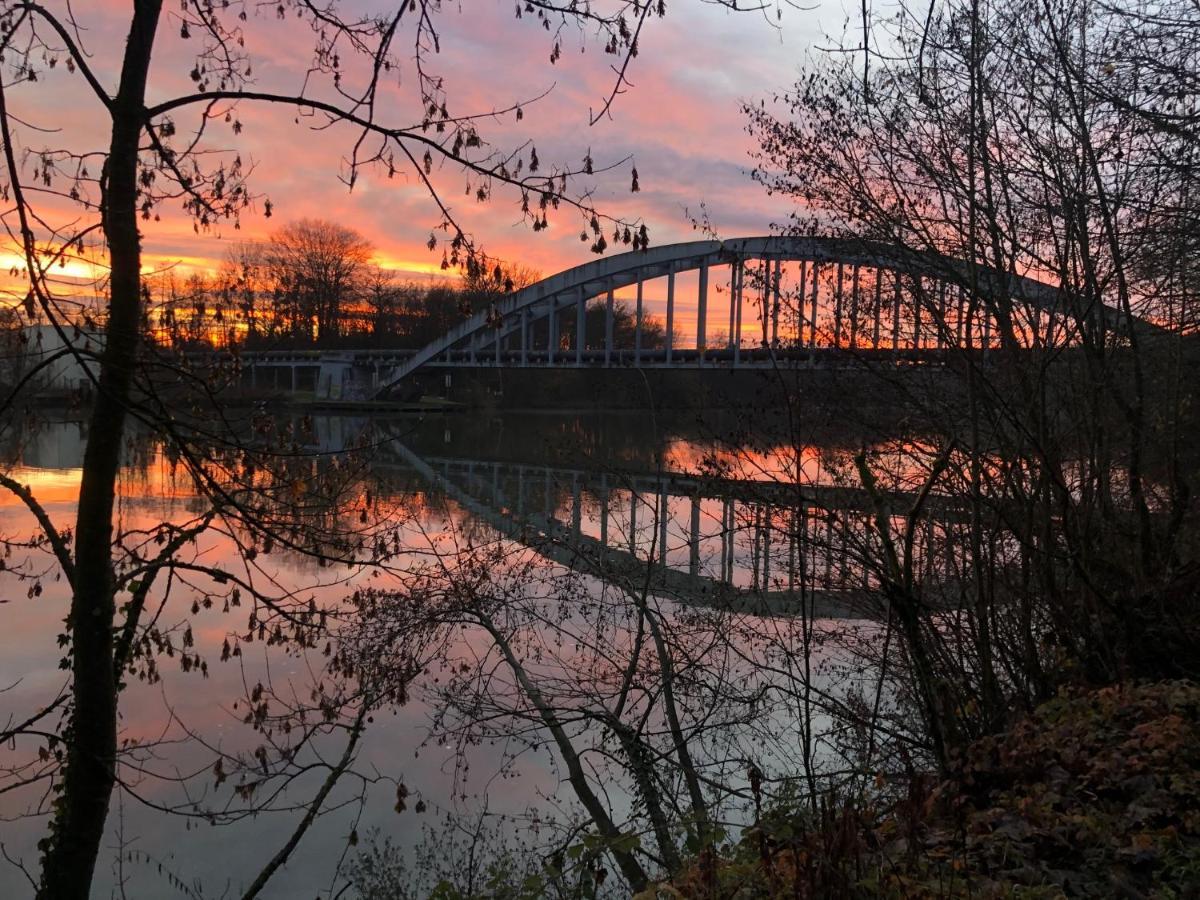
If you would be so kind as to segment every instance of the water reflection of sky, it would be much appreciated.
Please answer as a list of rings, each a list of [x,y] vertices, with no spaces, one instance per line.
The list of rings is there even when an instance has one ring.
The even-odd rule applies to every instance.
[[[459,797],[451,801],[452,783],[463,778],[452,749],[428,742],[428,709],[417,694],[406,706],[381,711],[370,727],[359,757],[359,768],[386,773],[408,785],[414,795],[405,814],[394,812],[395,789],[373,792],[359,821],[357,805],[321,818],[306,837],[303,850],[274,880],[268,896],[305,896],[331,871],[336,858],[320,848],[342,848],[351,829],[382,828],[402,844],[416,838],[420,825],[448,805],[469,808],[482,802],[483,779],[468,778]],[[213,755],[184,741],[184,728],[200,733],[223,749],[252,748],[257,739],[232,706],[244,697],[243,666],[216,661],[230,628],[241,628],[218,610],[194,617],[196,650],[210,662],[208,678],[173,670],[166,659],[163,682],[152,686],[133,681],[122,696],[121,739],[170,742],[155,750],[140,778],[127,766],[124,777],[135,779],[131,789],[149,804],[177,804],[185,797],[181,787],[165,779],[211,767]],[[228,882],[238,890],[284,842],[299,814],[268,815],[237,824],[213,827],[165,815],[126,796],[122,810],[114,807],[107,846],[114,848],[121,829],[128,847],[159,861],[190,885],[197,878],[207,896],[221,896]],[[7,584],[0,684],[14,686],[1,696],[4,718],[21,719],[54,698],[65,682],[54,647],[70,597],[63,581],[46,581],[40,597],[30,598]],[[310,662],[318,672],[324,660],[267,650],[258,642],[244,648],[244,673],[251,682],[269,672],[276,690],[307,695],[311,687]],[[488,805],[492,811],[522,813],[531,795],[555,793],[557,782],[545,760],[531,755],[515,765],[512,777],[488,784]],[[5,821],[0,837],[11,856],[33,862],[46,819]],[[156,896],[167,888],[155,868],[135,860],[124,864],[131,896]],[[197,551],[206,562],[235,569],[239,560],[228,539],[210,540]],[[0,812],[8,819],[22,814],[42,798],[40,787],[0,797]],[[268,573],[283,582],[312,579],[312,567],[280,556],[280,563],[266,566]],[[171,503],[138,505],[122,514],[128,528],[154,524]],[[27,886],[13,867],[0,867],[0,895],[21,897]],[[0,527],[8,534],[27,524],[21,511],[6,503],[0,510]],[[300,800],[314,793],[320,778],[301,779],[290,794]],[[115,875],[102,860],[96,896],[106,896]],[[192,780],[188,796],[203,796],[212,790],[212,778],[206,775]],[[353,587],[353,582],[332,586],[310,585],[313,596],[332,593],[339,597]],[[50,514],[70,513],[73,499],[51,503]],[[420,797],[431,806],[423,818],[411,810]],[[342,747],[327,740],[320,749],[336,758]],[[339,802],[336,791],[331,806],[351,798],[353,785],[347,784]],[[472,766],[482,777],[489,767],[485,757]]]
[[[667,509],[667,566],[743,590],[781,584],[779,561],[795,548],[756,546],[750,529],[735,541],[721,538],[731,525],[729,504],[718,497],[689,498],[685,492],[658,496],[620,473],[702,472],[721,479],[763,481],[800,475],[807,484],[835,484],[837,447],[779,446],[739,454],[698,434],[667,434],[653,443],[631,422],[580,428],[576,423],[496,421],[481,430],[454,419],[417,427],[405,422],[393,428],[418,459],[490,459],[490,475],[512,493],[518,473],[536,473],[541,493],[528,501],[568,531],[628,549],[635,560],[662,552],[656,512]],[[153,806],[212,794],[211,754],[184,740],[186,727],[225,749],[250,749],[258,739],[234,709],[249,682],[269,676],[277,690],[305,695],[324,660],[255,643],[245,646],[241,662],[217,663],[223,641],[244,627],[245,610],[222,613],[218,607],[191,617],[197,649],[209,662],[208,677],[176,670],[167,659],[161,684],[132,683],[122,697],[122,737],[168,742],[145,759],[144,770],[120,805],[114,805],[96,896],[105,896],[118,878],[129,878],[130,896],[152,896],[165,889],[155,869],[139,856],[115,870],[111,851],[121,844],[161,863],[185,882],[201,884],[206,897],[235,893],[283,843],[299,815],[292,811],[217,827],[159,813]],[[349,783],[335,791],[332,813],[318,820],[287,867],[273,880],[268,896],[308,896],[323,888],[352,828],[363,834],[377,826],[402,846],[416,841],[422,821],[432,823],[443,810],[486,809],[519,817],[528,807],[569,809],[574,803],[547,748],[523,752],[496,778],[503,747],[485,741],[457,752],[430,734],[431,694],[417,690],[408,704],[377,713],[367,732],[356,768],[402,781],[412,793],[408,812],[394,812],[395,791],[389,783],[370,790],[364,809],[351,802],[358,785]],[[53,699],[66,682],[54,651],[69,599],[64,582],[44,577],[40,596],[26,597],[27,585],[5,572],[0,680],[2,718],[20,720]],[[473,514],[468,501],[483,503],[490,495],[459,477],[460,496],[447,496],[447,485],[429,485],[393,454],[377,467],[403,514],[392,521],[413,553],[390,562],[397,570],[426,561],[430,545],[463,535],[497,541],[494,524]],[[27,432],[10,452],[12,478],[30,486],[56,521],[71,521],[85,437],[78,423],[63,423]],[[209,533],[190,552],[206,564],[303,590],[319,602],[337,606],[354,587],[380,584],[372,573],[322,570],[301,556],[278,552],[257,558],[250,574],[229,536]],[[120,523],[133,530],[191,518],[195,505],[185,480],[160,452],[144,447],[121,475]],[[0,796],[0,839],[10,855],[34,864],[45,821],[19,818],[40,801],[44,785]],[[354,419],[319,419],[313,424],[313,451],[334,453],[366,424]],[[10,536],[29,532],[32,520],[7,494],[0,501],[0,532]],[[0,866],[0,894],[18,896],[27,888],[16,869]],[[570,474],[582,465],[613,475],[604,491]],[[763,732],[784,730],[792,712],[782,707],[769,716]],[[298,781],[291,795],[301,800],[315,791],[319,776]],[[776,621],[759,630],[783,643],[790,625]],[[611,800],[617,810],[629,807],[621,786],[613,782]],[[477,633],[455,652],[485,656],[489,647],[470,647]],[[50,571],[49,555],[34,554],[29,565]],[[529,552],[508,536],[514,558],[528,559]],[[511,518],[513,503],[498,505],[492,491],[493,510]],[[187,609],[175,606],[164,613],[182,624]],[[560,652],[556,664],[570,667],[584,662]],[[598,597],[607,589],[593,578],[585,590]],[[198,770],[207,773],[180,785],[173,779]],[[341,747],[326,741],[320,752],[336,756]],[[570,447],[569,436],[584,437],[587,448]],[[430,807],[423,816],[413,810],[418,797]],[[764,571],[762,561],[776,559],[776,571]],[[567,622],[568,628],[587,628],[583,620]],[[547,573],[564,567],[542,561]],[[756,653],[747,638],[739,646]]]

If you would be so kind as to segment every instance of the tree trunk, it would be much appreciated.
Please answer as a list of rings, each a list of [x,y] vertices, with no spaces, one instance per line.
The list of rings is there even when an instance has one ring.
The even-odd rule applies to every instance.
[[[103,188],[103,215],[111,266],[109,316],[97,398],[92,413],[82,472],[75,538],[76,581],[69,616],[73,673],[73,707],[66,737],[67,757],[51,830],[43,849],[40,900],[87,900],[115,781],[117,737],[117,680],[113,669],[114,581],[111,562],[112,518],[117,476],[141,319],[140,249],[137,221],[138,144],[143,125],[145,87],[162,0],[137,0],[126,47],[119,90],[111,109],[113,126]]]

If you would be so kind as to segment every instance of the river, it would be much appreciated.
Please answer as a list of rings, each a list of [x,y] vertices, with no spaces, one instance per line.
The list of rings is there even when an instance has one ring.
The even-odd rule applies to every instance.
[[[787,432],[741,418],[596,413],[395,418],[276,416],[271,428],[290,437],[287,479],[253,474],[277,539],[254,538],[236,518],[219,518],[179,555],[186,563],[152,591],[141,654],[121,699],[121,789],[115,794],[94,896],[238,896],[285,842],[345,747],[369,677],[373,685],[356,757],[263,897],[338,896],[361,854],[383,855],[399,881],[428,889],[440,878],[478,881],[497,856],[509,871],[590,860],[582,835],[596,824],[571,777],[556,724],[581,765],[588,789],[622,832],[637,833],[648,871],[687,850],[699,827],[730,834],[753,816],[756,803],[803,789],[798,772],[836,778],[852,736],[832,734],[813,696],[870,697],[876,682],[854,652],[880,632],[875,577],[867,564],[869,507],[852,474],[851,454],[872,446],[901,494],[916,477],[898,435],[869,434],[833,415]],[[52,703],[67,683],[58,648],[69,594],[22,505],[7,494],[0,505],[0,532],[9,542],[3,584],[0,722],[20,723]],[[119,513],[124,559],[146,560],[163,523],[184,527],[206,511],[186,468],[150,435],[134,434],[121,477]],[[31,890],[17,862],[35,871],[53,780],[53,745],[34,733],[3,747],[0,841],[11,863],[0,862],[0,896],[23,896]],[[71,522],[86,435],[80,422],[43,417],[9,442],[7,471],[35,492],[54,521]],[[929,516],[927,547],[942,547],[951,512]],[[214,450],[210,473],[218,483],[230,457]]]

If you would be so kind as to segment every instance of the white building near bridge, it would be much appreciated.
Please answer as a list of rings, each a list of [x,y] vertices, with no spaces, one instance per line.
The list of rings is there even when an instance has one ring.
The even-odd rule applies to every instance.
[[[98,332],[85,332],[70,324],[62,324],[61,331],[53,325],[41,324],[27,326],[22,329],[19,377],[30,377],[30,386],[38,392],[55,394],[89,390],[99,375],[100,366],[98,357],[104,346],[103,334]]]

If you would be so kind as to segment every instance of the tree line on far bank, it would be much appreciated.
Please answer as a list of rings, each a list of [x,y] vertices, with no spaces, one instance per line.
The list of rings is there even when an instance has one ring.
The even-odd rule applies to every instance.
[[[491,260],[467,267],[461,278],[422,283],[401,278],[375,261],[375,247],[353,228],[322,220],[304,219],[283,226],[262,243],[243,243],[233,248],[215,274],[193,274],[183,279],[167,274],[153,288],[147,328],[160,342],[181,349],[239,346],[248,349],[335,348],[340,347],[414,349],[429,343],[465,319],[496,304],[502,297],[537,281],[541,275],[524,265]],[[616,341],[632,345],[636,313],[619,300],[614,307]],[[646,316],[643,321],[643,345],[648,348],[662,346],[665,332],[660,320]],[[604,303],[594,302],[587,311],[589,335],[604,335]],[[560,342],[573,347],[574,316],[560,326]],[[535,323],[533,339],[544,346],[546,323]]]

